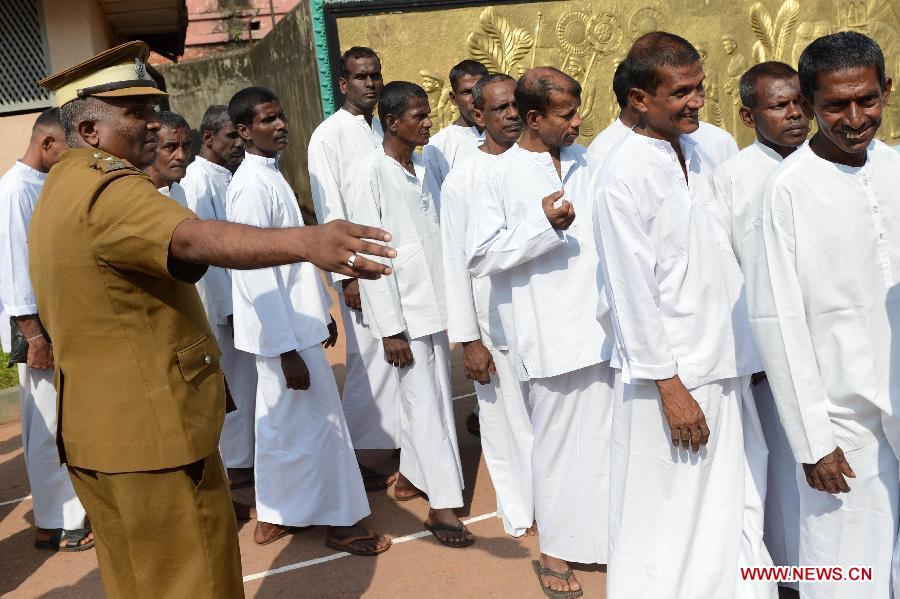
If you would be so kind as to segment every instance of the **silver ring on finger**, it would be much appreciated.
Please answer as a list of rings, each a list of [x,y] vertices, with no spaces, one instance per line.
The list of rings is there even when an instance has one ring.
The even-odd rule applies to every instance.
[[[346,262],[350,268],[354,268],[354,265],[357,258],[357,253],[354,252],[354,253],[349,256]]]

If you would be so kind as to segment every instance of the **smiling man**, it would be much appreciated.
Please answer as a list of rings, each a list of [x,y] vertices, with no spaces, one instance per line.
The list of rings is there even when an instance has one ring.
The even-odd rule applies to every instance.
[[[55,94],[68,148],[48,175],[29,230],[30,273],[40,316],[53,343],[59,416],[58,450],[93,527],[104,594],[112,599],[148,596],[210,598],[244,596],[235,516],[217,447],[226,405],[219,351],[194,285],[210,264],[235,269],[250,269],[303,261],[358,277],[387,275],[391,271],[356,252],[392,257],[396,252],[366,239],[389,241],[386,232],[338,221],[314,228],[298,227],[270,230],[224,222],[198,220],[195,214],[160,194],[142,169],[154,162],[159,125],[153,108],[163,93],[147,73],[148,44],[137,41],[115,47],[40,82]]]
[[[610,532],[607,595],[611,599],[639,597],[713,597],[727,599],[754,591],[754,596],[775,597],[775,583],[741,583],[739,565],[772,565],[767,554],[759,555],[760,539],[742,545],[745,504],[745,467],[742,408],[750,401],[750,375],[760,370],[744,303],[742,275],[712,210],[715,199],[710,181],[713,165],[689,134],[697,130],[704,101],[704,73],[698,51],[681,36],[656,31],[637,39],[628,54],[630,77],[629,103],[639,116],[633,135],[627,136],[593,181],[596,237],[615,331],[614,367],[616,374],[610,473]]]
[[[440,233],[433,181],[415,148],[428,142],[431,125],[427,93],[417,84],[400,81],[385,85],[378,103],[379,118],[385,134],[382,150],[369,153],[353,173],[348,199],[351,220],[360,223],[382,223],[397,230],[398,257],[392,263],[396,276],[390,280],[361,282],[363,317],[373,335],[381,341],[384,359],[397,369],[400,382],[399,402],[403,411],[399,476],[394,491],[395,499],[404,501],[425,495],[431,507],[424,525],[446,547],[467,547],[475,540],[453,510],[462,506],[463,480],[456,435],[450,384],[450,363]]]
[[[800,502],[800,566],[871,566],[873,580],[837,584],[800,582],[802,598],[890,597],[891,562],[898,522],[898,452],[900,445],[897,416],[900,411],[900,345],[896,336],[900,315],[900,155],[875,139],[892,86],[886,75],[882,51],[873,40],[856,32],[842,32],[817,39],[804,50],[799,62],[801,91],[814,112],[819,130],[810,141],[787,158],[767,182],[760,221],[751,253],[744,256],[752,322],[779,413],[796,460]]]
[[[786,63],[766,62],[751,67],[740,79],[741,106],[740,113],[744,125],[755,130],[757,140],[714,171],[713,180],[721,220],[729,234],[736,258],[741,262],[745,241],[752,246],[755,230],[759,229],[759,219],[766,179],[791,154],[806,141],[809,130],[809,119],[803,109],[798,73]],[[749,453],[761,448],[751,461],[757,470],[751,474],[759,481],[756,487],[764,492],[764,496],[755,495],[751,515],[744,521],[750,526],[765,530],[765,543],[776,565],[798,565],[799,501],[796,480],[796,465],[776,410],[769,383],[763,376],[756,376],[752,384],[752,391],[766,444],[753,444],[754,431],[745,425],[745,447]],[[768,460],[764,459],[766,445],[768,449]]]
[[[606,563],[609,435],[612,401],[612,374],[609,364],[610,340],[596,317],[603,309],[590,212],[590,176],[583,147],[575,143],[580,129],[581,87],[577,81],[553,67],[541,67],[527,71],[517,83],[514,97],[524,126],[520,141],[497,159],[478,189],[469,228],[467,254],[470,271],[476,276],[490,275],[494,293],[511,297],[514,333],[517,374],[521,381],[528,381],[534,440],[532,458],[535,517],[540,540],[540,559],[531,562],[543,590],[554,597],[577,597],[583,592],[567,562]]]
[[[390,541],[358,524],[370,511],[343,414],[337,385],[322,346],[334,345],[338,330],[328,311],[331,303],[313,264],[296,264],[233,272],[235,348],[255,355],[257,369],[255,490],[258,519],[253,540],[263,546],[306,526],[326,525],[326,545],[355,555],[374,556],[390,548]],[[229,221],[267,228],[303,227],[303,220],[294,192],[278,168],[279,156],[288,146],[288,122],[277,96],[264,88],[250,87],[237,92],[229,103],[229,113],[247,152],[227,191],[226,212]]]

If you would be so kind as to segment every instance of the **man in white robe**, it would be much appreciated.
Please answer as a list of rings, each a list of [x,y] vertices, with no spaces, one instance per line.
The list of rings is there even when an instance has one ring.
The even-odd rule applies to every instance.
[[[390,548],[390,541],[358,524],[370,511],[343,414],[336,383],[322,345],[335,343],[337,329],[327,310],[330,302],[315,267],[307,263],[248,270],[233,270],[235,347],[256,356],[257,374],[255,483],[257,518],[254,541],[264,545],[309,525],[327,525],[326,546],[360,555],[376,555]],[[278,154],[287,147],[287,121],[277,97],[268,90],[252,86],[236,93],[229,102],[229,113],[247,152],[227,191],[226,212],[229,221],[265,228],[301,227],[303,222],[294,193],[278,168]]]
[[[740,114],[745,125],[755,130],[756,141],[717,168],[713,174],[713,183],[721,220],[728,234],[736,257],[741,264],[745,242],[752,243],[753,230],[758,226],[766,178],[780,165],[783,160],[805,142],[809,129],[809,120],[802,107],[799,78],[796,71],[788,65],[778,62],[766,62],[754,66],[741,76],[740,83],[742,103]],[[799,499],[796,477],[796,464],[775,407],[770,385],[763,375],[754,377],[751,387],[768,449],[768,467],[757,474],[764,490],[765,504],[751,516],[756,529],[764,527],[764,541],[776,565],[793,566],[798,565],[799,521]],[[755,465],[765,466],[765,460],[755,459]]]
[[[464,369],[467,377],[476,382],[475,389],[479,407],[481,445],[497,498],[497,512],[507,533],[515,537],[535,534],[531,463],[533,435],[527,403],[527,383],[519,380],[509,350],[512,334],[507,335],[500,312],[511,310],[509,296],[492,292],[489,277],[474,279],[467,270],[466,241],[469,217],[479,201],[477,194],[486,171],[497,161],[500,155],[514,145],[520,134],[522,127],[515,101],[515,80],[503,73],[479,80],[473,91],[473,118],[485,131],[485,143],[475,152],[459,161],[445,180],[442,190],[441,229],[449,340],[463,345]]]
[[[742,410],[751,405],[750,375],[761,370],[747,319],[741,272],[712,210],[714,197],[710,179],[713,167],[695,140],[684,134],[697,130],[704,75],[698,52],[684,38],[656,31],[639,38],[629,51],[629,102],[642,118],[594,179],[596,236],[615,333],[616,396],[613,417],[610,480],[609,555],[607,589],[608,598],[776,597],[774,582],[742,582],[739,567],[772,565],[758,530],[756,539],[744,539],[746,470]]]
[[[450,360],[439,226],[433,188],[424,163],[415,152],[415,148],[427,142],[431,125],[427,95],[417,84],[399,81],[384,86],[377,108],[384,133],[383,149],[368,154],[353,173],[347,201],[351,220],[362,225],[378,223],[391,229],[397,257],[390,263],[394,276],[360,283],[364,321],[382,343],[385,359],[398,370],[403,414],[401,437],[400,476],[393,491],[396,499],[403,501],[426,495],[430,508],[424,525],[444,546],[463,547],[473,544],[474,538],[453,511],[462,505],[463,478],[457,443],[451,393]]]
[[[458,160],[476,150],[484,140],[483,128],[479,127],[472,116],[472,92],[476,82],[488,75],[488,69],[482,64],[474,60],[466,59],[455,65],[448,74],[451,87],[450,99],[458,109],[459,115],[457,119],[434,135],[423,149],[423,160],[435,187],[439,192],[445,178]],[[439,208],[440,196],[436,199]]]
[[[752,323],[779,414],[796,460],[800,502],[800,566],[840,566],[849,577],[849,566],[871,568],[871,580],[834,582],[800,581],[801,598],[891,597],[891,558],[896,538],[900,492],[897,457],[900,446],[897,417],[900,412],[900,348],[895,335],[900,317],[900,203],[900,156],[875,138],[892,85],[885,75],[883,53],[874,41],[854,31],[820,37],[805,49],[799,62],[801,88],[815,115],[819,130],[808,143],[789,156],[768,180],[754,242],[744,244],[743,255]]]
[[[628,63],[622,60],[617,66],[614,74],[612,88],[620,109],[620,114],[614,121],[594,138],[588,148],[587,155],[589,163],[593,169],[600,169],[610,155],[627,136],[638,122],[639,114],[628,104]],[[738,153],[738,146],[730,133],[712,124],[700,121],[698,130],[686,135],[695,141],[709,162],[717,166]]]
[[[33,126],[28,148],[23,156],[0,179],[0,229],[3,233],[3,242],[0,246],[0,300],[9,319],[0,323],[9,332],[12,319],[28,344],[26,362],[18,363],[21,430],[25,464],[31,490],[36,546],[58,551],[81,551],[94,546],[91,530],[84,529],[85,511],[74,490],[65,466],[60,465],[57,444],[57,398],[54,386],[53,346],[43,331],[29,274],[28,228],[48,171],[58,160],[66,146],[58,109],[48,109],[41,113]]]
[[[567,562],[605,563],[607,554],[607,517],[609,454],[613,378],[609,363],[611,340],[596,316],[606,311],[600,299],[599,259],[594,245],[590,212],[590,176],[583,147],[575,143],[579,133],[580,84],[559,70],[546,67],[529,70],[518,82],[514,96],[525,127],[520,141],[498,159],[475,194],[474,214],[468,228],[467,254],[470,271],[477,276],[491,275],[491,285],[497,294],[511,294],[518,375],[528,380],[534,439],[532,461],[535,510],[541,556],[531,563],[546,593],[568,593],[579,597],[583,591]]]
[[[308,162],[313,199],[318,223],[347,218],[346,194],[351,180],[351,171],[368,153],[381,148],[383,134],[378,119],[373,117],[373,112],[383,85],[380,60],[372,49],[353,46],[341,57],[339,85],[345,100],[343,106],[316,128],[309,143]],[[346,374],[342,397],[342,405],[355,449],[397,449],[400,443],[400,420],[399,379],[396,370],[384,360],[381,343],[363,322],[358,280],[338,275],[329,275],[329,280],[336,290],[345,331],[346,359]],[[396,475],[388,476],[360,464],[367,490],[385,489],[396,480]]]
[[[228,269],[211,266],[196,285],[210,324],[222,354],[220,361],[235,409],[225,416],[219,447],[232,487],[244,486],[252,483],[256,386],[256,372],[255,359],[251,354],[235,349],[234,342],[231,278]],[[223,105],[212,105],[203,115],[199,129],[201,140],[199,153],[186,168],[186,173],[179,183],[184,191],[188,207],[204,220],[226,220],[226,192],[233,173],[243,158],[243,145],[229,117],[227,107]]]

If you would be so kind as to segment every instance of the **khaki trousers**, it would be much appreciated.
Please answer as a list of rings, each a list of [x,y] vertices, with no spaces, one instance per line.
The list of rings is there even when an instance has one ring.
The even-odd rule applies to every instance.
[[[235,517],[222,462],[218,452],[202,460],[185,466],[157,471],[110,474],[70,467],[69,472],[77,494],[88,514],[94,533],[102,584],[106,596],[111,599],[162,598],[227,599],[243,597],[242,575]]]

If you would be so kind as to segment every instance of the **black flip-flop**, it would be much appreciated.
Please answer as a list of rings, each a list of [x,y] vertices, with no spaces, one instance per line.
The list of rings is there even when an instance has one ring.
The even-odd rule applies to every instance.
[[[356,550],[351,547],[357,541],[376,540],[376,535],[366,528],[367,535],[363,535],[350,537],[336,541],[330,541],[326,539],[325,545],[330,548],[357,556],[369,557],[378,555],[386,551],[393,545],[391,541],[386,546],[381,549],[370,551]]]
[[[90,533],[91,529],[74,529],[68,530],[60,528],[55,529],[48,540],[35,540],[35,547],[41,549],[46,549],[59,552],[78,552],[87,550],[94,547],[94,541],[92,540],[84,544],[80,544]],[[60,545],[61,541],[65,541],[65,545]]]
[[[542,589],[549,599],[575,599],[583,595],[583,590],[571,591],[558,591],[545,586],[541,577],[546,575],[561,579],[567,582],[572,578],[574,574],[571,568],[567,568],[565,572],[561,573],[542,566],[539,560],[532,560],[533,569],[536,573]]]
[[[437,533],[437,531],[450,532],[468,532],[468,530],[461,521],[458,526],[453,526],[439,523],[431,525],[426,521],[422,524],[424,524],[425,529],[432,533],[437,540],[444,546],[454,548],[464,548],[470,546],[475,542],[475,538],[465,538],[461,543],[456,543],[442,539]]]
[[[386,490],[395,483],[398,478],[398,473],[390,476],[364,465],[360,464],[359,467],[364,486],[365,492],[372,492]]]

